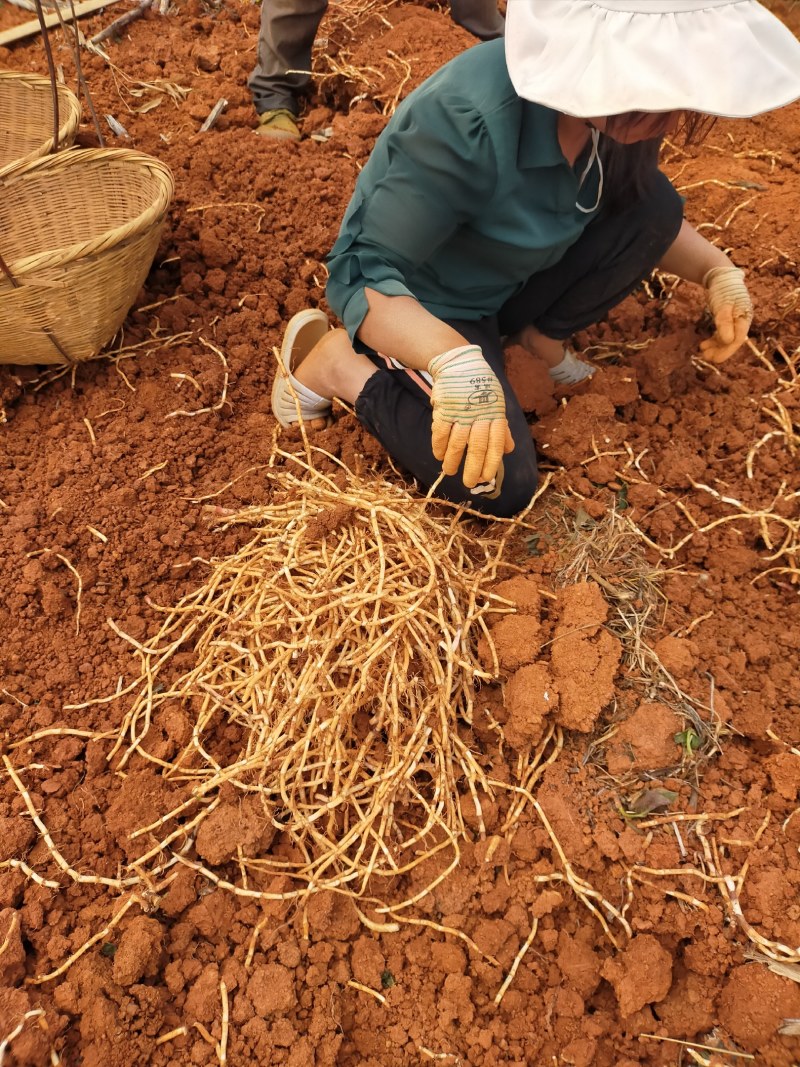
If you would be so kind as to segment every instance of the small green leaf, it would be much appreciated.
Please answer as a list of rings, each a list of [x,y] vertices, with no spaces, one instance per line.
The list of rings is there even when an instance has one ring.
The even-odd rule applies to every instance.
[[[674,735],[674,742],[686,750],[687,755],[690,755],[700,747],[701,740],[697,733],[690,727],[685,730]]]
[[[629,505],[628,498],[628,487],[627,483],[622,482],[621,486],[616,495],[616,506],[617,510],[622,511],[628,509]]]
[[[113,958],[117,950],[117,946],[112,943],[106,943],[102,945],[100,950],[100,954],[105,957],[109,958]]]
[[[383,989],[388,989],[396,984],[395,978],[389,970],[384,970],[381,975],[381,985]]]

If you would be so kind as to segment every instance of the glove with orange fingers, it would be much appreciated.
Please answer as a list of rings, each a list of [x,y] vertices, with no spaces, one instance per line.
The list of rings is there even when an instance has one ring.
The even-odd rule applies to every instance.
[[[714,320],[716,329],[713,337],[702,342],[700,347],[706,359],[715,364],[723,363],[738,350],[746,341],[753,316],[753,305],[744,281],[744,271],[737,267],[714,267],[705,274],[703,284],[707,292],[708,305]]]
[[[504,454],[513,451],[514,445],[506,417],[505,400],[501,384],[476,345],[467,345],[444,352],[433,359],[427,368],[433,380],[431,403],[433,408],[432,447],[434,456],[441,461],[444,475],[455,475],[466,452],[463,475],[464,484],[468,489],[491,481],[496,475]]]

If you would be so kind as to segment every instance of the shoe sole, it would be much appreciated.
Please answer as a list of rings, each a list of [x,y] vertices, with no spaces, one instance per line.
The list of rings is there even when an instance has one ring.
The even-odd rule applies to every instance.
[[[302,135],[298,133],[297,135],[284,131],[276,131],[264,127],[258,128],[254,131],[257,135],[267,140],[280,141],[289,141],[295,143],[302,141]]]
[[[324,312],[319,309],[307,309],[294,315],[288,324],[284,335],[279,356],[280,366],[276,371],[271,394],[271,405],[272,413],[281,426],[286,427],[296,424],[298,419],[285,420],[276,413],[283,407],[281,402],[287,395],[292,396],[288,386],[288,376],[302,361],[308,353],[329,331],[329,322]],[[313,330],[309,329],[307,346],[304,339],[304,350],[300,359],[293,366],[292,359],[295,348],[302,332],[313,324],[317,327]]]

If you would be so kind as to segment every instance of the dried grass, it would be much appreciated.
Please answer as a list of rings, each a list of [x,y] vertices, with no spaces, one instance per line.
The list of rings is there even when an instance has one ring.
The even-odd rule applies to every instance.
[[[350,106],[364,98],[373,98],[380,106],[381,114],[392,116],[413,75],[412,64],[391,50],[386,51],[379,66],[357,66],[352,61],[352,53],[347,46],[351,41],[362,39],[364,34],[359,28],[368,19],[380,21],[390,30],[393,26],[385,14],[395,5],[384,0],[333,0],[323,24],[325,35],[317,39],[314,50],[313,73],[317,83],[339,82],[356,91],[349,100]],[[330,49],[330,41],[335,42],[336,48]]]
[[[747,345],[766,369],[775,375],[778,356],[782,363],[774,388],[760,399],[760,414],[775,426],[754,442],[748,453],[744,472],[747,479],[740,492],[728,492],[729,481],[718,483],[721,488],[693,482],[694,489],[724,507],[725,513],[708,521],[699,520],[692,509],[680,500],[673,502],[688,522],[691,529],[671,545],[662,545],[638,527],[633,527],[639,538],[667,560],[672,560],[699,534],[706,534],[722,526],[731,525],[738,530],[753,530],[766,550],[764,567],[755,580],[767,577],[788,579],[792,586],[800,585],[800,490],[790,477],[779,482],[774,476],[775,464],[758,469],[766,453],[778,449],[779,469],[795,473],[800,445],[800,422],[786,396],[797,397],[800,386],[800,349],[790,352],[775,338],[769,343],[774,359],[749,340]],[[727,232],[739,213],[751,206],[765,187],[747,180],[724,182],[717,179],[706,179],[677,186],[679,191],[711,185],[730,190],[744,189],[744,196],[732,208],[729,202],[713,221],[702,223],[696,228],[714,231],[713,243],[723,244],[728,241]],[[730,146],[703,145],[703,153],[720,153],[729,158],[769,160],[771,169],[783,164],[782,155],[768,151],[735,151],[735,143],[729,133]],[[794,288],[782,302],[777,324],[782,328],[787,318],[797,307],[800,289]],[[681,283],[675,278],[656,271],[653,278],[667,301]],[[773,255],[760,264],[759,270],[777,259],[787,267],[796,268],[796,260],[777,246],[772,246]],[[683,151],[667,141],[674,154],[665,161],[670,165],[686,155]],[[695,366],[718,373],[718,369],[695,356]],[[754,233],[766,216],[754,212],[757,217]],[[644,283],[649,296],[654,297],[652,287]]]
[[[742,489],[737,495],[722,491],[710,485],[690,479],[693,488],[712,502],[725,508],[727,513],[707,521],[699,520],[692,509],[680,499],[671,502],[689,523],[689,530],[670,545],[661,544],[630,519],[625,519],[638,540],[658,553],[662,559],[672,561],[698,534],[705,535],[723,526],[732,525],[737,529],[749,528],[760,541],[764,551],[764,566],[753,581],[758,581],[766,577],[786,577],[792,585],[800,585],[800,489],[796,488],[797,459],[800,454],[800,422],[796,413],[794,398],[800,395],[800,349],[790,355],[778,344],[775,349],[785,363],[785,376],[779,377],[773,390],[763,395],[759,406],[762,417],[774,426],[753,443],[748,452],[743,470]],[[751,349],[771,372],[775,374],[775,365],[749,341]],[[790,476],[778,483],[771,473],[777,466]],[[762,493],[761,499],[751,504],[744,497]],[[770,487],[768,496],[763,498],[764,486]],[[769,454],[771,462],[768,466],[765,460]],[[666,503],[668,496],[660,489]],[[625,481],[626,472],[619,475]]]
[[[141,661],[141,676],[125,690],[132,698],[111,757],[122,770],[135,752],[160,766],[168,779],[191,782],[192,796],[148,830],[155,844],[136,864],[137,873],[175,854],[176,843],[198,832],[223,786],[257,798],[263,819],[293,845],[292,855],[240,856],[241,883],[234,885],[181,853],[180,859],[240,895],[261,896],[258,888],[275,875],[290,876],[294,885],[281,898],[323,888],[364,896],[441,852],[448,856],[441,872],[391,910],[397,911],[417,900],[457,864],[464,825],[458,792],[468,792],[480,813],[480,798],[495,791],[469,741],[476,686],[494,678],[477,660],[477,638],[489,637],[487,618],[511,609],[490,593],[513,525],[499,526],[476,541],[455,510],[443,519],[429,503],[385,482],[360,483],[341,466],[332,478],[305,460],[277,451],[278,464],[262,472],[271,485],[271,503],[226,515],[219,528],[253,526],[254,532],[236,555],[212,563],[207,581],[168,612],[158,634],[144,645],[129,638]],[[147,734],[177,700],[194,722],[191,740],[177,757],[167,763],[148,754]],[[193,667],[179,678],[169,679],[171,660],[191,649]]]
[[[676,542],[668,546],[661,544],[644,532],[641,527],[629,520],[631,528],[641,540],[665,559],[672,560],[699,534],[706,534],[722,526],[732,524],[748,526],[754,529],[767,551],[766,564],[753,581],[769,576],[786,576],[794,586],[800,583],[800,490],[790,490],[785,480],[780,482],[772,497],[758,506],[751,506],[738,498],[721,492],[708,485],[691,480],[692,487],[733,511],[723,516],[704,523],[698,520],[686,504],[678,501],[674,504],[688,521],[691,529]],[[763,438],[754,447],[748,457],[748,477],[752,469],[752,461],[759,447],[767,441]],[[793,441],[787,437],[787,447],[791,448]]]
[[[613,509],[600,520],[594,520],[581,510],[576,515],[566,508],[558,515],[551,511],[559,555],[565,561],[556,574],[556,581],[564,586],[589,579],[599,584],[612,611],[606,627],[620,640],[628,682],[639,690],[643,698],[670,706],[687,722],[697,739],[691,751],[684,751],[680,762],[671,767],[659,769],[668,775],[690,777],[695,783],[701,766],[719,752],[723,727],[715,712],[713,680],[707,705],[684,691],[662,662],[648,640],[662,629],[667,603],[660,586],[670,571],[662,565],[648,562],[640,534],[622,512]],[[589,749],[587,761],[592,758],[614,734],[613,727]],[[634,784],[635,775],[631,780],[616,783],[627,788]]]
[[[718,1057],[723,1056],[730,1057],[737,1060],[755,1061],[755,1056],[741,1051],[729,1049],[721,1044],[709,1044],[697,1042],[692,1042],[654,1034],[642,1033],[638,1036],[642,1040],[648,1040],[676,1045],[687,1052],[693,1061],[706,1067],[714,1067],[720,1063]],[[701,1057],[700,1052],[710,1052],[713,1058]]]
[[[622,911],[624,916],[634,902],[634,882],[657,888],[649,878],[670,878],[683,882],[688,879],[695,879],[703,886],[716,888],[730,924],[737,927],[754,948],[745,953],[746,957],[765,963],[776,973],[800,982],[800,947],[793,947],[765,937],[753,927],[744,914],[740,901],[750,862],[749,855],[734,876],[724,869],[722,851],[717,835],[706,834],[706,823],[712,818],[721,822],[741,814],[742,808],[736,811],[696,817],[693,831],[702,852],[694,852],[700,866],[689,865],[673,868],[651,868],[638,864],[628,870],[626,877],[627,899]],[[708,912],[708,905],[694,895],[676,890],[664,890],[665,895],[697,909]],[[769,812],[751,842],[731,841],[733,845],[755,848],[770,820]]]
[[[127,710],[108,758],[122,774],[134,756],[153,764],[166,779],[185,788],[173,808],[129,836],[145,842],[145,851],[112,879],[79,872],[64,859],[20,778],[24,770],[3,762],[61,876],[128,894],[109,922],[56,970],[27,981],[38,985],[53,980],[116,925],[134,904],[151,911],[182,865],[221,889],[251,900],[301,901],[322,888],[354,898],[363,924],[376,931],[397,931],[404,923],[458,938],[493,966],[500,966],[464,932],[413,912],[459,863],[461,840],[468,834],[461,800],[468,799],[482,837],[486,836],[481,804],[492,797],[507,796],[505,817],[488,850],[511,838],[526,811],[542,825],[553,846],[554,871],[536,874],[537,884],[566,883],[617,946],[611,923],[632,935],[625,916],[574,871],[532,790],[563,748],[562,731],[553,725],[536,749],[520,753],[503,777],[496,777],[494,753],[483,754],[470,729],[478,688],[499,674],[488,624],[514,608],[491,592],[511,536],[525,518],[474,528],[463,520],[466,509],[410,495],[401,487],[378,479],[361,482],[329,454],[312,448],[305,437],[306,457],[277,450],[261,474],[270,486],[270,503],[222,513],[219,529],[252,528],[245,545],[230,557],[208,562],[207,581],[164,613],[164,622],[153,638],[142,643],[124,635],[139,657],[139,675],[114,693],[72,708],[123,703]],[[278,847],[236,848],[230,862],[212,869],[200,860],[194,846],[206,820],[236,797],[256,805],[255,822],[279,832]],[[178,706],[191,722],[191,738],[173,758],[161,759],[147,748],[151,730],[160,736]],[[535,923],[496,995],[499,1004],[537,933]],[[4,862],[39,884],[60,888],[16,859]],[[479,637],[489,650],[489,667],[476,656]],[[227,1056],[224,1037],[213,1044],[220,1062]],[[30,742],[63,732],[56,727],[25,739]],[[259,927],[255,927],[248,956],[251,961]],[[227,991],[220,988],[224,1023]]]
[[[724,727],[714,710],[714,683],[711,675],[708,705],[684,692],[648,643],[649,631],[658,629],[665,603],[659,586],[666,569],[648,563],[643,545],[652,543],[616,510],[597,522],[579,510],[577,518],[566,510],[558,519],[550,518],[557,528],[553,538],[565,563],[555,577],[564,585],[591,578],[600,585],[613,612],[607,626],[620,639],[629,679],[645,697],[668,705],[684,717],[694,733],[696,744],[688,746],[679,765],[659,769],[659,775],[689,779],[697,790],[702,766],[718,752]],[[723,845],[755,849],[770,821],[769,812],[750,840],[720,839],[718,826],[747,812],[745,807],[725,812],[671,813],[637,822],[639,829],[671,828],[675,832],[683,859],[689,857],[677,824],[687,824],[699,866],[690,864],[669,869],[633,865],[626,874],[627,894],[619,920],[624,927],[635,896],[634,883],[657,888],[652,879],[672,879],[682,884],[689,878],[717,891],[730,923],[735,925],[765,961],[772,961],[778,974],[787,972],[780,969],[800,965],[800,949],[763,936],[745,917],[740,902],[750,862],[747,857],[735,875],[727,872]],[[685,905],[708,912],[708,904],[691,893],[667,888],[664,895]],[[613,727],[591,745],[586,760],[593,760],[615,731]],[[623,780],[613,780],[623,794],[633,786],[636,776],[633,772]]]
[[[40,1007],[25,1012],[17,1025],[0,1040],[0,1067],[4,1066],[6,1054],[12,1043],[24,1030],[28,1021],[35,1019],[37,1024],[49,1038],[49,1032],[44,1009]],[[49,1050],[49,1062],[52,1067],[59,1067],[62,1061],[56,1050],[51,1046]]]

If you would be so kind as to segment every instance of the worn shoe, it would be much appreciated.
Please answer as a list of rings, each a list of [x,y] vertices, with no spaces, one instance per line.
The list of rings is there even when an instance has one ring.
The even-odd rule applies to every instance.
[[[269,139],[278,140],[299,141],[302,137],[294,115],[287,109],[275,109],[263,112],[259,117],[259,122],[255,132],[261,136]]]
[[[592,377],[595,372],[596,368],[578,359],[570,349],[566,349],[563,359],[556,365],[548,369],[551,377],[558,385],[565,386],[575,385]]]
[[[276,420],[284,427],[300,422],[309,422],[315,419],[327,417],[331,410],[332,404],[330,399],[321,396],[298,381],[293,373],[312,349],[328,332],[329,324],[326,314],[318,309],[307,309],[294,315],[286,328],[280,354],[280,365],[276,372],[271,395],[271,409]]]

